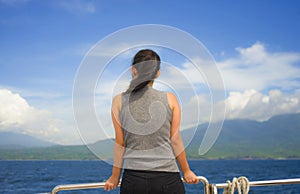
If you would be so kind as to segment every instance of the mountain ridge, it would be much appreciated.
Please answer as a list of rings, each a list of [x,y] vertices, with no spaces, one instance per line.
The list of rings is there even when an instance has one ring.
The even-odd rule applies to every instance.
[[[3,148],[23,148],[42,147],[47,147],[57,145],[59,145],[45,140],[44,140],[28,135],[20,133],[5,131],[4,132],[0,132],[0,147]]]
[[[181,130],[182,138],[186,146],[186,154],[189,159],[228,159],[237,158],[255,159],[260,158],[264,159],[268,158],[272,159],[291,158],[300,158],[300,143],[299,139],[300,135],[300,113],[295,114],[278,115],[262,122],[245,119],[225,120],[221,131],[215,143],[209,151],[206,154],[199,156],[199,148],[202,141],[208,125],[207,123],[198,126],[196,130],[192,129]],[[113,156],[113,139],[104,139],[88,145],[88,147],[84,145],[66,146],[58,145],[47,147],[20,148],[13,151],[0,147],[0,159],[86,159],[97,159],[97,156],[88,148],[90,148],[103,159],[111,159]]]
[[[220,158],[275,158],[299,158],[300,154],[299,148],[300,144],[299,138],[300,136],[300,113],[295,114],[278,115],[269,119],[269,120],[261,122],[246,119],[230,120],[225,120],[219,136],[212,148],[205,154],[205,157]],[[186,152],[189,157],[199,157],[198,152],[200,145],[199,141],[203,139],[205,125],[203,125],[198,127],[195,137],[187,147]]]

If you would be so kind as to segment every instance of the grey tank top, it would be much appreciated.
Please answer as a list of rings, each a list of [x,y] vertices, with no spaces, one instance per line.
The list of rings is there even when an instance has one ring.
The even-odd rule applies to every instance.
[[[166,92],[159,91],[147,86],[146,87],[134,94],[122,94],[122,107],[120,113],[120,118],[124,135],[124,139],[125,149],[123,157],[123,166],[125,169],[144,170],[158,171],[177,172],[179,171],[170,141],[170,128],[172,116],[172,111],[168,103],[167,94]]]

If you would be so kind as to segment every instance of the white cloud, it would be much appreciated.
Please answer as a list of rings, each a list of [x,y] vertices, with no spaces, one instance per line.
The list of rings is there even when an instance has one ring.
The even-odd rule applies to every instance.
[[[217,64],[220,69],[222,75],[224,80],[225,86],[229,91],[242,91],[246,90],[253,89],[260,91],[266,89],[270,89],[276,87],[284,90],[289,89],[294,89],[300,87],[300,80],[299,82],[300,74],[300,53],[278,52],[268,52],[265,47],[262,43],[257,42],[248,48],[237,48],[238,56],[234,58],[230,58],[222,61],[218,61]]]
[[[187,62],[183,64],[183,67],[182,71],[185,75],[189,77],[190,80],[194,83],[205,83],[204,77],[200,76],[199,70],[197,70],[193,64],[188,62]]]
[[[260,92],[252,89],[241,92],[230,92],[228,97],[225,99],[226,113],[226,119],[246,119],[262,121],[266,120],[276,115],[292,113],[300,113],[300,90],[296,90],[293,94],[288,93],[284,93],[279,90],[270,90],[266,95]],[[193,97],[189,102],[184,103],[182,109],[184,110],[188,110],[185,115],[182,116],[184,126],[194,125],[197,121],[197,115],[199,118],[199,123],[209,122],[212,112],[212,106],[218,107],[215,109],[218,110],[223,110],[218,108],[221,101],[217,102],[213,105],[211,101],[210,96],[205,94],[201,94]],[[216,115],[216,118],[220,118],[220,115]],[[216,112],[212,114],[219,114],[217,110]],[[196,108],[199,107],[199,110]]]
[[[263,121],[261,120],[266,120],[275,115],[291,113],[296,113],[300,112],[300,91],[296,91],[294,94],[284,93],[279,90],[269,90],[268,94],[264,94],[255,90],[247,90],[243,92],[230,92],[229,97],[225,100],[227,111],[226,117],[230,119],[242,118],[249,119],[258,120]]]
[[[79,137],[76,130],[74,132],[74,128],[70,129],[63,119],[54,118],[53,114],[49,111],[44,109],[38,109],[32,106],[19,94],[11,91],[7,89],[0,89],[0,131],[12,131],[19,132],[37,137],[46,140],[54,142],[63,144],[68,143],[75,143],[73,139],[76,139],[78,144]]]

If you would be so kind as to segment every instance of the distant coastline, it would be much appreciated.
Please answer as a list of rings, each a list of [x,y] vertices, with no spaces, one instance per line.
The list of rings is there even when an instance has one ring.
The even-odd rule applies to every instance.
[[[261,122],[249,120],[225,120],[220,134],[217,140],[211,149],[203,155],[199,156],[199,148],[207,128],[207,124],[198,125],[196,132],[194,129],[187,129],[182,131],[182,138],[186,146],[186,150],[187,158],[191,160],[195,159],[200,160],[232,160],[236,159],[245,160],[296,160],[300,159],[300,143],[299,139],[300,135],[300,113],[294,114],[279,115],[271,118],[267,121]],[[24,135],[10,133],[0,133],[0,160],[86,160],[113,159],[113,139],[108,139],[100,140],[92,144],[86,145],[54,145],[39,139]],[[93,150],[97,150],[101,157],[97,157],[89,148],[93,148]]]
[[[40,148],[32,148],[10,149],[6,149],[0,148],[0,160],[82,160],[80,161],[87,160],[101,160],[89,150],[87,146],[83,145],[81,146],[56,146]],[[213,150],[202,156],[195,157],[195,155],[191,156],[191,153],[187,150],[186,154],[189,160],[300,160],[300,157],[290,156],[285,157],[276,155],[272,155],[272,153],[264,153],[264,157],[260,157],[256,155],[247,156],[247,157],[243,156],[239,157],[237,153],[236,157],[233,149],[231,154],[226,156],[225,151],[223,155],[219,155],[220,151],[219,150],[217,155]],[[111,157],[107,156],[106,158],[102,158],[102,160],[112,160],[112,155]],[[296,151],[294,155],[298,154]]]

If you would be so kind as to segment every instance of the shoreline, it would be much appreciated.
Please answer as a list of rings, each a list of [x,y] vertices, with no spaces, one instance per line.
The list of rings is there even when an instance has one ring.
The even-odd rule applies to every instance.
[[[260,161],[264,160],[266,161],[270,160],[274,161],[287,160],[300,160],[300,158],[250,158],[252,159],[246,158],[201,158],[197,159],[195,158],[191,158],[193,159],[188,159],[188,161],[231,161],[229,160],[235,161],[233,160],[240,161]],[[94,161],[105,162],[108,160],[94,159],[0,159],[0,163],[2,161]]]

